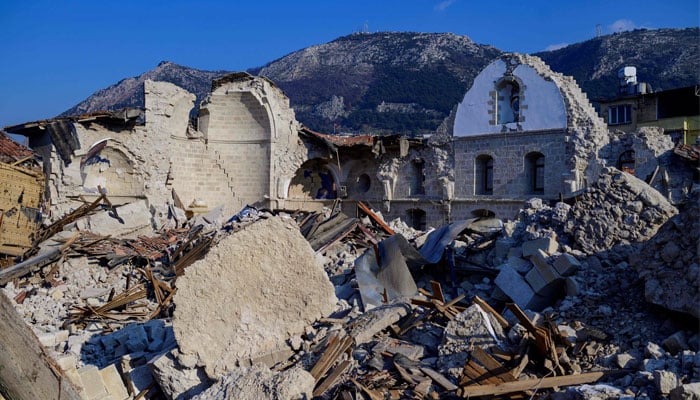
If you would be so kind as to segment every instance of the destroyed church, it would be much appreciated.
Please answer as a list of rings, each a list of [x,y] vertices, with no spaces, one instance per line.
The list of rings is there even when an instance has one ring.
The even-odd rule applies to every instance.
[[[301,125],[284,92],[268,79],[238,72],[213,80],[210,93],[195,110],[195,95],[173,84],[147,80],[144,84],[144,109],[111,110],[30,122],[3,129],[28,138],[28,149],[3,135],[0,139],[1,205],[0,226],[0,400],[47,399],[91,400],[164,399],[436,399],[440,398],[671,399],[700,398],[700,335],[696,330],[700,298],[698,147],[675,143],[661,128],[642,127],[628,133],[609,128],[572,78],[555,72],[536,56],[504,54],[484,68],[435,133],[420,136],[327,134]]]
[[[400,218],[418,230],[484,214],[510,219],[528,197],[552,200],[571,197],[596,179],[603,166],[621,167],[621,156],[636,176],[647,180],[659,166],[659,156],[674,146],[662,133],[651,130],[644,135],[612,134],[572,78],[554,72],[534,56],[510,54],[495,60],[476,77],[470,90],[437,132],[429,138],[408,138],[400,136],[347,136],[318,133],[298,123],[286,95],[269,80],[240,73],[214,80],[211,94],[200,104],[195,125],[189,119],[195,96],[170,83],[147,81],[144,86],[145,115],[129,110],[35,122],[7,128],[8,132],[29,137],[29,146],[43,158],[49,215],[60,215],[80,205],[78,197],[93,198],[104,192],[112,202],[142,216],[150,215],[150,226],[160,228],[171,204],[196,214],[220,207],[229,215],[252,203],[269,209],[318,210],[337,201],[344,210],[353,210],[357,201],[369,202],[389,219]],[[667,174],[650,183],[672,196],[690,185],[689,177],[673,183]]]

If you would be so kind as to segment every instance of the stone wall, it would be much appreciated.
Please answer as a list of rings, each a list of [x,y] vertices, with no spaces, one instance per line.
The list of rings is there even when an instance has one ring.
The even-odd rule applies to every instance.
[[[560,131],[520,134],[499,134],[460,138],[455,138],[454,144],[455,170],[455,197],[459,199],[470,198],[486,202],[493,198],[520,198],[524,200],[530,197],[555,198],[565,190],[563,181],[568,178],[568,170],[566,166],[566,157],[565,134]],[[489,155],[493,160],[493,193],[489,195],[477,195],[477,158],[482,155]],[[532,166],[526,156],[533,153],[538,153],[544,155],[544,192],[540,193],[535,192],[531,172]]]

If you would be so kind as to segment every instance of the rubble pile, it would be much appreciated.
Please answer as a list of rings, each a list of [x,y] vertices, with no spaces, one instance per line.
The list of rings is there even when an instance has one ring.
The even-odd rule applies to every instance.
[[[575,203],[571,211],[571,219],[565,224],[565,230],[572,235],[575,245],[585,252],[590,254],[611,248],[616,245],[640,242],[650,239],[659,227],[677,212],[676,208],[660,193],[633,175],[609,167],[604,169],[599,178]]]
[[[639,252],[634,253],[630,259],[630,263],[638,270],[641,277],[645,279],[645,296],[647,301],[672,310],[686,313],[700,319],[700,244],[697,233],[700,232],[700,188],[696,187],[680,210],[680,213],[671,218],[656,234],[652,239],[646,242]]]
[[[559,399],[646,398],[693,398],[700,389],[700,338],[695,325],[650,307],[644,300],[644,278],[669,285],[665,276],[679,276],[672,280],[697,279],[696,238],[682,234],[698,227],[697,193],[679,214],[660,227],[676,210],[642,182],[614,169],[606,169],[596,185],[571,205],[561,202],[552,207],[535,198],[528,200],[514,222],[485,218],[457,222],[428,232],[416,232],[399,221],[388,223],[362,203],[357,219],[329,209],[319,213],[264,211],[248,207],[225,222],[221,216],[197,216],[186,226],[165,229],[159,236],[115,239],[82,230],[84,214],[42,244],[35,259],[56,249],[57,257],[8,281],[2,291],[31,327],[65,376],[80,389],[84,398],[214,399],[459,398],[547,398]],[[668,308],[692,313],[691,308],[672,308],[684,300],[689,306],[698,296],[688,286],[685,296],[670,297]],[[616,224],[623,219],[633,222],[611,232],[612,240],[587,225]],[[358,268],[364,262],[373,278],[372,303]],[[586,234],[592,235],[587,246],[580,245]],[[400,283],[397,293],[387,282]],[[107,205],[91,212],[109,212]],[[634,260],[655,260],[646,266]],[[407,233],[409,241],[393,230]]]

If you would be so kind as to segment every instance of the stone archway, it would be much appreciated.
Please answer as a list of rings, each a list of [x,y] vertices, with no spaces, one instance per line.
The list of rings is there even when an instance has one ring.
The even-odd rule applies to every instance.
[[[290,182],[287,192],[290,199],[318,200],[331,199],[336,199],[338,196],[338,186],[339,178],[334,166],[324,159],[316,158],[305,162],[301,165]]]

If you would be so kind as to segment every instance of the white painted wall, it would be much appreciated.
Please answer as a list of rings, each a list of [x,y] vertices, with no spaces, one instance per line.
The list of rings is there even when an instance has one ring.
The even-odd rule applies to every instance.
[[[523,131],[530,131],[554,129],[565,129],[567,125],[567,114],[562,95],[555,83],[544,79],[530,66],[522,64],[514,69],[513,73],[522,83],[524,87],[520,101],[520,112],[525,120],[519,124]],[[490,64],[476,77],[472,86],[458,107],[455,119],[454,130],[454,136],[459,137],[503,132],[503,125],[508,130],[517,130],[516,122],[504,124],[491,124],[490,121],[496,119],[495,115],[489,113],[493,106],[489,102],[493,99],[490,93],[496,90],[495,83],[505,75],[506,65],[503,60],[499,59]]]

